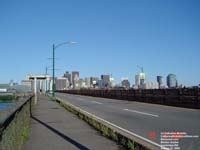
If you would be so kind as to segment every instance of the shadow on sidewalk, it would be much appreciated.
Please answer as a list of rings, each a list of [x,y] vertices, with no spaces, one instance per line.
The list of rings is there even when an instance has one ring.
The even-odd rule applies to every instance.
[[[32,119],[38,122],[53,132],[61,137],[75,146],[81,150],[90,150],[90,149],[79,143],[67,136],[62,133],[56,129],[50,126],[38,119],[33,116],[31,116]]]

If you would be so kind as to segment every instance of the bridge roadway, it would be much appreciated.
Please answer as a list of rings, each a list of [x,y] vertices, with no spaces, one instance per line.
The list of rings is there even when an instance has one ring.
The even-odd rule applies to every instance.
[[[195,135],[200,137],[200,110],[181,108],[165,106],[159,105],[134,102],[119,100],[91,97],[87,96],[73,95],[61,93],[56,93],[56,97],[58,97],[88,112],[93,114],[114,124],[120,127],[128,130],[143,137],[159,144],[161,143],[160,136],[161,132],[185,132],[189,135]],[[179,140],[179,145],[181,150],[200,150],[200,138],[185,138]],[[156,133],[155,139],[151,139],[149,133]]]
[[[24,149],[27,150],[103,150],[118,150],[123,149],[114,142],[100,135],[101,134],[86,123],[79,119],[73,114],[69,112],[62,107],[57,103],[51,100],[47,97],[42,95],[38,95],[38,102],[34,109],[32,113],[31,122],[31,127],[29,140],[25,142]]]

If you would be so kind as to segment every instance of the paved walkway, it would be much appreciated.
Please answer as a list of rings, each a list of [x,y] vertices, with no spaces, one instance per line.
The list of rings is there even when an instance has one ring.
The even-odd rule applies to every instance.
[[[24,148],[26,150],[83,150],[119,150],[120,148],[113,142],[102,136],[95,130],[86,123],[84,121],[80,120],[74,115],[69,112],[63,108],[57,103],[52,101],[47,97],[43,95],[39,95],[38,103],[35,107],[31,121],[31,129],[30,138],[26,142]]]

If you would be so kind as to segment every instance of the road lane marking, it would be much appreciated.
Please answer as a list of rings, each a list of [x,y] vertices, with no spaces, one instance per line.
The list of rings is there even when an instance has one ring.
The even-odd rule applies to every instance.
[[[126,109],[122,109],[125,111],[127,111],[140,114],[145,115],[151,116],[154,117],[160,117],[157,115],[144,112],[142,112],[134,110]]]
[[[108,124],[121,130],[133,136],[143,140],[146,141],[146,142],[159,147],[164,150],[169,150],[168,148],[164,147],[161,145],[157,143],[146,138],[132,132],[128,130],[114,124],[95,115],[84,110],[79,107],[72,104],[58,97],[57,96],[58,101],[59,99],[60,101],[65,103],[75,108],[76,109],[85,113],[98,119],[98,120],[102,120],[102,121],[107,123]]]
[[[98,104],[102,104],[102,103],[95,101],[87,101],[84,99],[79,97],[75,98],[80,101],[90,102],[93,103]]]
[[[98,104],[102,104],[102,103],[95,101],[90,101],[93,103]]]

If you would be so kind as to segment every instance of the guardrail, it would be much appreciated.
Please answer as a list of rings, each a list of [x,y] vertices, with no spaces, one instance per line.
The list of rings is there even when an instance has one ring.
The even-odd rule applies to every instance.
[[[195,89],[191,89],[184,88],[180,89],[163,89],[143,90],[112,90],[114,89],[106,90],[68,90],[56,91],[62,93],[75,94],[89,96],[99,97],[116,99],[132,101],[136,101],[141,102],[158,104],[174,106],[190,108],[200,109],[200,90],[199,88]]]
[[[0,111],[0,149],[4,150],[22,150],[23,148],[23,144],[25,140],[28,137],[29,133],[30,123],[31,109],[33,100],[33,95],[29,96],[20,97],[12,106],[11,106],[4,110]]]
[[[85,121],[92,126],[102,133],[105,136],[113,140],[119,144],[123,145],[126,148],[124,149],[133,150],[168,150],[168,149],[154,142],[144,138],[127,130],[117,126],[107,121],[88,112],[81,109],[82,108],[77,107],[72,104],[65,101],[60,98],[56,97],[56,100],[58,103],[69,111],[75,114],[81,119]]]

